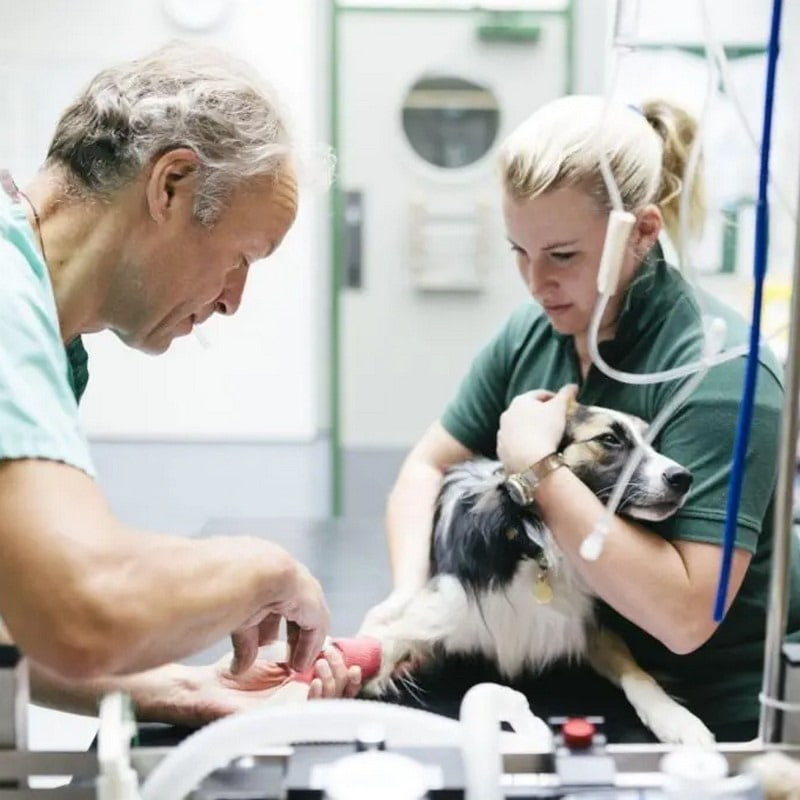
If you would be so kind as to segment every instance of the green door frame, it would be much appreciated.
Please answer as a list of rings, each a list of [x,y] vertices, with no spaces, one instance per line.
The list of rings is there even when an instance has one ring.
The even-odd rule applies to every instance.
[[[344,471],[342,453],[341,422],[341,313],[340,290],[342,282],[342,236],[341,232],[342,188],[338,181],[342,163],[340,148],[340,78],[338,61],[340,33],[339,26],[341,20],[347,13],[402,14],[446,13],[453,14],[494,14],[506,14],[525,13],[527,19],[559,17],[565,20],[567,42],[564,93],[568,94],[574,90],[575,60],[574,0],[568,0],[564,8],[555,10],[509,9],[494,11],[472,7],[429,6],[425,7],[401,6],[340,5],[339,0],[330,0],[329,79],[329,134],[332,148],[337,158],[337,176],[330,189],[331,251],[330,257],[331,271],[329,306],[329,380],[330,424],[330,508],[333,516],[341,518],[343,510]]]

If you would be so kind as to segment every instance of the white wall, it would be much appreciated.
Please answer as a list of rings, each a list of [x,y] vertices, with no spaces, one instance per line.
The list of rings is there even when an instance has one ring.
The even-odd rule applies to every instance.
[[[326,321],[319,312],[319,294],[327,295],[327,242],[323,234],[328,200],[319,187],[305,186],[298,222],[275,257],[254,266],[239,315],[207,324],[211,347],[205,351],[194,339],[178,341],[166,354],[156,359],[130,351],[108,334],[87,337],[93,376],[82,408],[89,435],[100,438],[206,440],[310,440],[317,434],[326,392],[319,387],[317,341],[324,336]],[[0,163],[11,168],[21,184],[33,173],[43,157],[58,114],[89,76],[106,64],[143,53],[171,38],[200,38],[230,49],[256,66],[276,88],[289,109],[299,138],[307,143],[322,141],[326,125],[325,32],[318,19],[326,4],[318,0],[229,0],[229,9],[218,28],[202,35],[178,28],[165,15],[160,0],[69,0],[28,0],[24,3],[0,2],[0,101],[5,122],[0,128]]]

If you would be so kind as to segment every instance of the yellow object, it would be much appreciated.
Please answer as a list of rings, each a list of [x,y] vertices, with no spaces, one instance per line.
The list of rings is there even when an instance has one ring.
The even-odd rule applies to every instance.
[[[542,571],[538,574],[534,583],[533,594],[535,601],[539,604],[549,604],[552,600],[553,596],[553,592],[549,582],[547,571]]]

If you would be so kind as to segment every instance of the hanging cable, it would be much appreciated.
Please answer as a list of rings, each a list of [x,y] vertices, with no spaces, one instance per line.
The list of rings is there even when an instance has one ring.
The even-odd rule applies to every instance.
[[[763,287],[767,262],[769,214],[768,199],[769,161],[776,69],[778,56],[782,0],[773,0],[768,48],[762,136],[756,215],[753,271],[754,275],[754,285],[750,337],[750,348],[746,364],[744,386],[737,423],[733,462],[730,475],[727,499],[722,555],[716,599],[714,609],[714,620],[719,623],[724,617],[730,577],[730,572],[736,537],[737,518],[743,480],[746,455],[750,434],[759,360],[760,330]]]

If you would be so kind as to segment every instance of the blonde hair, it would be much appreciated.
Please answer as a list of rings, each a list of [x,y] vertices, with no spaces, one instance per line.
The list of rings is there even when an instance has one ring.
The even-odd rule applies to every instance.
[[[689,114],[665,101],[648,101],[639,109],[606,101],[603,97],[574,95],[560,98],[539,108],[506,139],[500,150],[500,166],[505,190],[515,199],[526,199],[563,186],[575,186],[585,189],[604,211],[610,210],[611,202],[600,168],[601,153],[605,153],[625,209],[634,213],[651,202],[660,207],[666,228],[674,242],[678,242],[678,225],[682,178],[697,125]],[[693,181],[689,207],[689,231],[697,234],[702,228],[705,215],[704,191],[699,168]]]
[[[199,160],[199,186],[194,204],[194,215],[203,223],[210,226],[218,218],[233,187],[247,178],[278,173],[290,155],[291,144],[287,125],[270,88],[249,65],[209,46],[174,41],[143,58],[114,66],[99,73],[60,118],[48,154],[48,163],[66,168],[70,185],[81,194],[107,197],[136,178],[146,164],[172,148],[187,147],[194,151]]]

